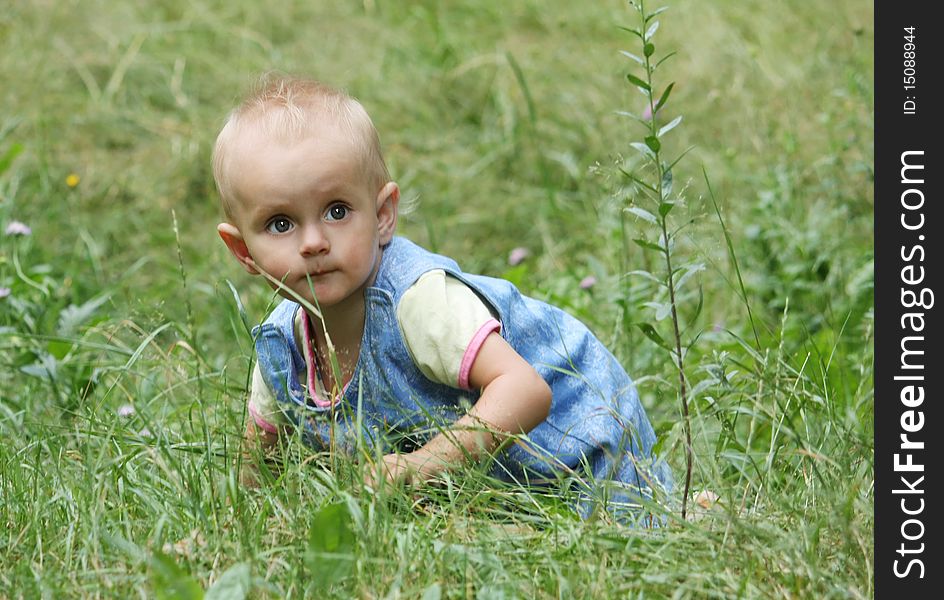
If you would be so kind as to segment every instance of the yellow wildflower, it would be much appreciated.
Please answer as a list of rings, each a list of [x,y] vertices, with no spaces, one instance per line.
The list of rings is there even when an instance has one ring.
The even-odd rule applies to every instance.
[[[78,185],[80,181],[80,177],[75,173],[71,173],[66,177],[65,181],[68,187],[74,188]]]

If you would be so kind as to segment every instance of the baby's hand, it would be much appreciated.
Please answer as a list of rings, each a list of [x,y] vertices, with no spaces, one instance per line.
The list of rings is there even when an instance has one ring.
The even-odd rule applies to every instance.
[[[426,482],[436,476],[435,461],[430,460],[430,457],[420,451],[403,454],[386,454],[377,466],[368,474],[366,483],[376,489],[383,477],[389,484],[397,484],[401,482],[410,485]]]

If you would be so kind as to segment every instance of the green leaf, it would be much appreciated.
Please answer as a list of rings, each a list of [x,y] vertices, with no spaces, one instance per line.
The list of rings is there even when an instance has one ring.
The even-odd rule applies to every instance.
[[[681,122],[683,117],[680,115],[672,121],[661,128],[658,133],[658,136],[661,137],[673,129]]]
[[[644,54],[647,58],[653,55],[655,51],[655,49],[654,45],[650,43],[646,43],[644,46]]]
[[[62,310],[59,315],[58,332],[60,336],[67,337],[77,332],[78,328],[90,318],[95,312],[100,307],[109,300],[111,294],[105,294],[79,305],[72,304]]]
[[[29,375],[46,381],[53,382],[57,381],[59,363],[53,355],[46,353],[42,353],[36,357],[36,362],[20,367],[20,371]]]
[[[308,546],[305,553],[305,562],[313,578],[322,589],[326,589],[350,573],[354,566],[353,552],[355,545],[354,535],[350,527],[351,519],[346,503],[340,502],[323,507],[314,517],[311,527]]]
[[[22,144],[14,143],[0,159],[0,174],[3,174],[11,165],[15,159],[23,150]]]
[[[699,300],[696,306],[694,313],[691,318],[692,322],[693,321],[697,320],[701,313],[704,305],[704,296],[702,286],[699,285],[698,288],[699,296]]]
[[[645,65],[645,61],[641,58],[636,55],[631,53],[627,51],[620,50],[620,53],[629,58],[635,61],[641,65]]]
[[[671,312],[671,303],[647,302],[643,304],[647,306],[655,311],[655,320],[658,322],[666,318]]]
[[[633,214],[651,223],[655,224],[658,222],[656,217],[650,212],[638,207],[630,207],[625,209],[625,211]]]
[[[686,155],[696,146],[690,146],[680,154],[665,170],[669,171]]]
[[[662,218],[665,218],[668,213],[674,208],[675,202],[662,202],[659,207],[659,213]]]
[[[668,6],[664,6],[657,9],[645,17],[645,23],[649,21],[656,16],[660,14],[669,8]]]
[[[660,22],[655,20],[646,32],[644,37],[644,41],[648,42],[655,34],[659,27]]]
[[[667,101],[672,90],[676,82],[671,82],[663,92],[661,96],[655,106],[655,112],[658,112],[664,105]]]
[[[666,350],[671,351],[668,345],[650,323],[636,323],[635,325],[651,340],[661,347]]]
[[[171,558],[159,551],[155,551],[150,561],[151,573],[151,585],[158,600],[201,600],[205,597],[201,586]]]
[[[649,146],[645,144],[637,142],[630,143],[630,145],[642,154],[650,159],[655,160],[656,156]]]
[[[648,136],[644,139],[646,144],[654,153],[659,151],[661,148],[661,144],[659,140],[656,136]]]
[[[659,251],[657,252],[664,253],[665,249],[659,245],[640,238],[636,238],[632,241],[644,249]]]
[[[663,177],[661,183],[661,198],[668,198],[671,194],[673,183],[673,174],[671,169],[668,169],[663,173]],[[660,214],[664,207],[660,205]],[[666,212],[666,214],[672,208],[670,207]]]
[[[47,347],[47,351],[60,362],[75,346],[75,344],[70,342],[57,339],[55,339],[48,342]]]
[[[678,52],[674,51],[665,56],[656,63],[653,67],[653,69],[658,68],[662,63],[666,61],[670,58],[677,54],[677,53]]]
[[[663,281],[651,273],[647,271],[643,270],[635,270],[627,273],[626,272],[626,276],[638,276],[643,277],[660,285],[664,285]]]
[[[689,279],[694,275],[700,272],[705,270],[706,268],[704,263],[698,263],[689,266],[684,274],[679,278],[675,284],[676,289],[678,289]]]
[[[627,111],[615,111],[615,114],[625,117],[629,117],[644,126],[647,131],[651,128],[649,120],[644,120],[639,116],[635,114],[631,113]]]
[[[647,91],[647,92],[651,90],[650,85],[641,79],[631,74],[627,74],[626,76],[629,81],[635,85]]]
[[[653,187],[627,171],[620,167],[619,169],[622,173],[625,176],[635,183],[641,186],[654,194],[658,193]],[[648,151],[648,148],[645,149]]]
[[[622,26],[616,26],[619,27],[617,28],[630,33],[642,39],[642,35],[639,30],[629,28]]]
[[[507,280],[519,288],[530,270],[527,263],[521,263],[510,268],[501,274],[501,278]]]
[[[251,575],[249,563],[244,562],[235,564],[225,571],[207,591],[204,600],[244,600],[248,595],[251,588]]]
[[[234,298],[240,318],[247,333],[251,334],[252,326],[250,322],[245,308],[242,302],[239,294],[232,282],[227,279],[226,282]]]

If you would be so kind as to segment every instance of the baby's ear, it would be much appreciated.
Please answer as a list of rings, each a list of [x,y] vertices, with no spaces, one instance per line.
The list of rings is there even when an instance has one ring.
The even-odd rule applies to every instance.
[[[387,245],[392,239],[395,232],[397,221],[400,192],[397,184],[391,181],[385,184],[377,196],[377,205],[378,231],[381,245]]]
[[[255,269],[255,264],[243,237],[237,227],[229,223],[224,222],[219,224],[217,228],[219,235],[231,253],[242,266],[251,274],[259,274],[259,271]]]

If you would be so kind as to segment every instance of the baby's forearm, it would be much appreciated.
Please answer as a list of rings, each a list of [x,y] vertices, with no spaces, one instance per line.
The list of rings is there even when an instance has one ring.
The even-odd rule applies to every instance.
[[[256,461],[262,458],[266,460],[271,458],[279,440],[278,434],[267,431],[256,425],[250,417],[247,422],[243,438],[242,461],[240,472],[240,479],[243,485],[250,487],[259,487],[259,472]]]
[[[440,433],[414,453],[422,465],[421,470],[428,476],[435,475],[452,465],[479,461],[493,453],[509,436],[529,432],[546,418],[549,410],[551,394],[547,384],[534,372],[524,371],[500,376],[491,381],[469,413],[458,420],[446,431]]]
[[[277,433],[270,432],[256,425],[251,417],[247,420],[246,429],[244,435],[244,451],[249,452],[256,450],[260,450],[267,455],[276,445],[279,438]]]

